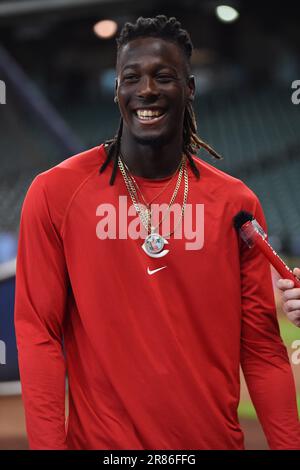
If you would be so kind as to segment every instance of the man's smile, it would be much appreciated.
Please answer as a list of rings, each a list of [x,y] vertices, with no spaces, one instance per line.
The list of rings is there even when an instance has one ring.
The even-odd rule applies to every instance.
[[[135,118],[139,121],[139,123],[148,125],[151,124],[155,124],[160,121],[162,120],[166,113],[167,112],[161,109],[152,109],[146,108],[148,109],[139,108],[141,109],[137,109],[134,113]]]

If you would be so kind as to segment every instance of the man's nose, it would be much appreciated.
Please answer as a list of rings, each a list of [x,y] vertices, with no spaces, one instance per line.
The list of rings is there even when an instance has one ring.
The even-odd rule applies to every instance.
[[[159,93],[157,86],[155,82],[152,77],[146,76],[141,79],[139,84],[139,88],[137,92],[138,96],[141,97],[146,98],[150,96],[157,96]]]

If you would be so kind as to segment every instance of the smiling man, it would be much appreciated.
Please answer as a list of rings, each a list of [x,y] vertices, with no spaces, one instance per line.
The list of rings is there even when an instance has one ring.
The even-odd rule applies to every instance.
[[[287,353],[279,334],[269,265],[256,249],[248,250],[240,241],[233,227],[233,217],[241,210],[250,211],[265,229],[264,216],[258,199],[243,183],[197,158],[194,152],[202,146],[217,158],[217,153],[198,137],[192,104],[195,91],[194,79],[190,74],[191,40],[176,18],[139,18],[135,24],[126,23],[118,39],[116,97],[121,113],[120,125],[115,139],[66,160],[35,178],[27,194],[22,211],[17,268],[15,319],[23,396],[30,447],[36,449],[244,449],[244,442],[237,415],[240,389],[239,368],[241,364],[258,415],[272,449],[300,449],[300,434],[293,377]],[[203,243],[187,245],[186,229],[196,223],[196,233],[203,233]],[[69,412],[65,426],[65,374],[68,378]],[[127,214],[122,210],[125,197],[131,203]]]

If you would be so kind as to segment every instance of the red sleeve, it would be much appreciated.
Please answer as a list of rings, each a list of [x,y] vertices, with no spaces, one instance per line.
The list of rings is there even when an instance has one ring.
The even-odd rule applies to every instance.
[[[300,449],[300,427],[297,410],[295,387],[293,376],[286,349],[281,339],[277,319],[271,275],[270,264],[257,248],[249,249],[244,242],[241,242],[241,274],[242,296],[242,326],[241,363],[251,398],[271,449]],[[255,217],[266,231],[266,225],[264,215],[260,204],[256,200],[256,208]]]
[[[23,401],[24,401],[27,430],[30,449],[66,449],[65,416],[65,363],[62,346],[62,324],[65,310],[67,286],[67,273],[61,239],[51,219],[43,182],[43,176],[39,175],[33,182],[26,196],[22,210],[17,261],[15,305],[15,323]]]

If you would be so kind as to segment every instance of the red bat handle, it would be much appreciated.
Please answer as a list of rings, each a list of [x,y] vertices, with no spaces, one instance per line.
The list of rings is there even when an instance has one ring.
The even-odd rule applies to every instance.
[[[251,222],[247,222],[242,226],[241,230],[247,232],[247,238],[250,238],[252,243],[259,247],[259,248],[273,266],[275,268],[282,278],[292,280],[294,283],[294,287],[300,288],[300,281],[296,277],[288,266],[284,262],[279,256],[266,239],[262,235],[258,230],[254,230]]]

